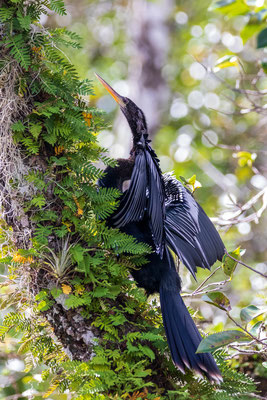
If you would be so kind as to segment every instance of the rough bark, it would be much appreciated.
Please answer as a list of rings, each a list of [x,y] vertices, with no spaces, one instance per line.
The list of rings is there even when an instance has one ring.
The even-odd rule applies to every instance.
[[[27,249],[31,247],[31,241],[35,227],[31,212],[24,212],[25,201],[29,200],[34,194],[34,188],[25,178],[31,168],[35,170],[44,171],[46,167],[44,155],[27,157],[13,141],[11,125],[18,120],[26,117],[32,107],[30,98],[20,97],[16,92],[16,85],[20,70],[18,64],[14,61],[1,71],[0,80],[1,84],[0,95],[0,197],[0,208],[1,216],[12,229],[12,241],[17,249]],[[64,307],[63,299],[59,297],[53,306],[43,314],[53,328],[56,336],[71,359],[87,361],[93,356],[93,338],[101,336],[97,329],[92,329],[90,322],[82,317],[78,310],[70,310]],[[51,285],[51,278],[46,277],[43,269],[26,273],[30,276],[30,295],[34,295]],[[47,193],[48,199],[57,204],[58,200],[53,193],[52,187]],[[50,241],[51,248],[55,247],[56,240],[51,236]]]

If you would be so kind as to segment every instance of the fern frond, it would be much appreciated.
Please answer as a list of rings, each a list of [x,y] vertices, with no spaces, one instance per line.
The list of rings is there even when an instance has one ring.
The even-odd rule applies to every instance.
[[[7,21],[12,18],[13,14],[14,16],[15,9],[14,7],[4,8],[1,7],[0,10],[0,20],[2,23]]]
[[[31,61],[30,55],[30,51],[29,47],[25,44],[25,39],[22,34],[18,34],[16,35],[8,38],[8,40],[6,43],[6,47],[10,49],[10,53],[19,64],[27,71],[30,65]]]
[[[50,5],[50,9],[54,11],[60,15],[67,15],[66,9],[63,0],[49,0]]]

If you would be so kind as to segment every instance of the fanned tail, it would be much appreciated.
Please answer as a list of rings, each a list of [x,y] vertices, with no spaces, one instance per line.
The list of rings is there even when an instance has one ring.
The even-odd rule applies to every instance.
[[[220,372],[213,357],[210,353],[206,353],[196,354],[197,347],[202,339],[200,334],[183,301],[180,295],[177,291],[169,290],[165,284],[161,284],[160,293],[161,308],[165,330],[172,358],[174,363],[181,372],[185,373],[185,368],[193,369],[202,377],[206,376],[209,380],[219,384],[223,380]]]

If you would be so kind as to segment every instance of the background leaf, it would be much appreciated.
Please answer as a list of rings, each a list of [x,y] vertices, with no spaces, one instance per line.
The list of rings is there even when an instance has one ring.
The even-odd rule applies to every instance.
[[[228,330],[230,331],[225,331],[217,333],[210,335],[202,340],[198,347],[196,353],[204,353],[211,352],[230,343],[243,341],[248,339],[247,335],[241,331],[237,330]]]

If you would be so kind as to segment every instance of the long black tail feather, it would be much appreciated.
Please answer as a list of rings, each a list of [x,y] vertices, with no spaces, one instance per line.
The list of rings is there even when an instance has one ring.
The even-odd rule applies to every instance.
[[[182,373],[185,373],[185,368],[193,369],[202,377],[206,376],[209,380],[219,384],[222,380],[221,374],[212,355],[209,353],[196,354],[197,348],[202,338],[181,297],[179,293],[172,290],[168,290],[163,283],[160,288],[160,300],[164,326],[173,362]]]

